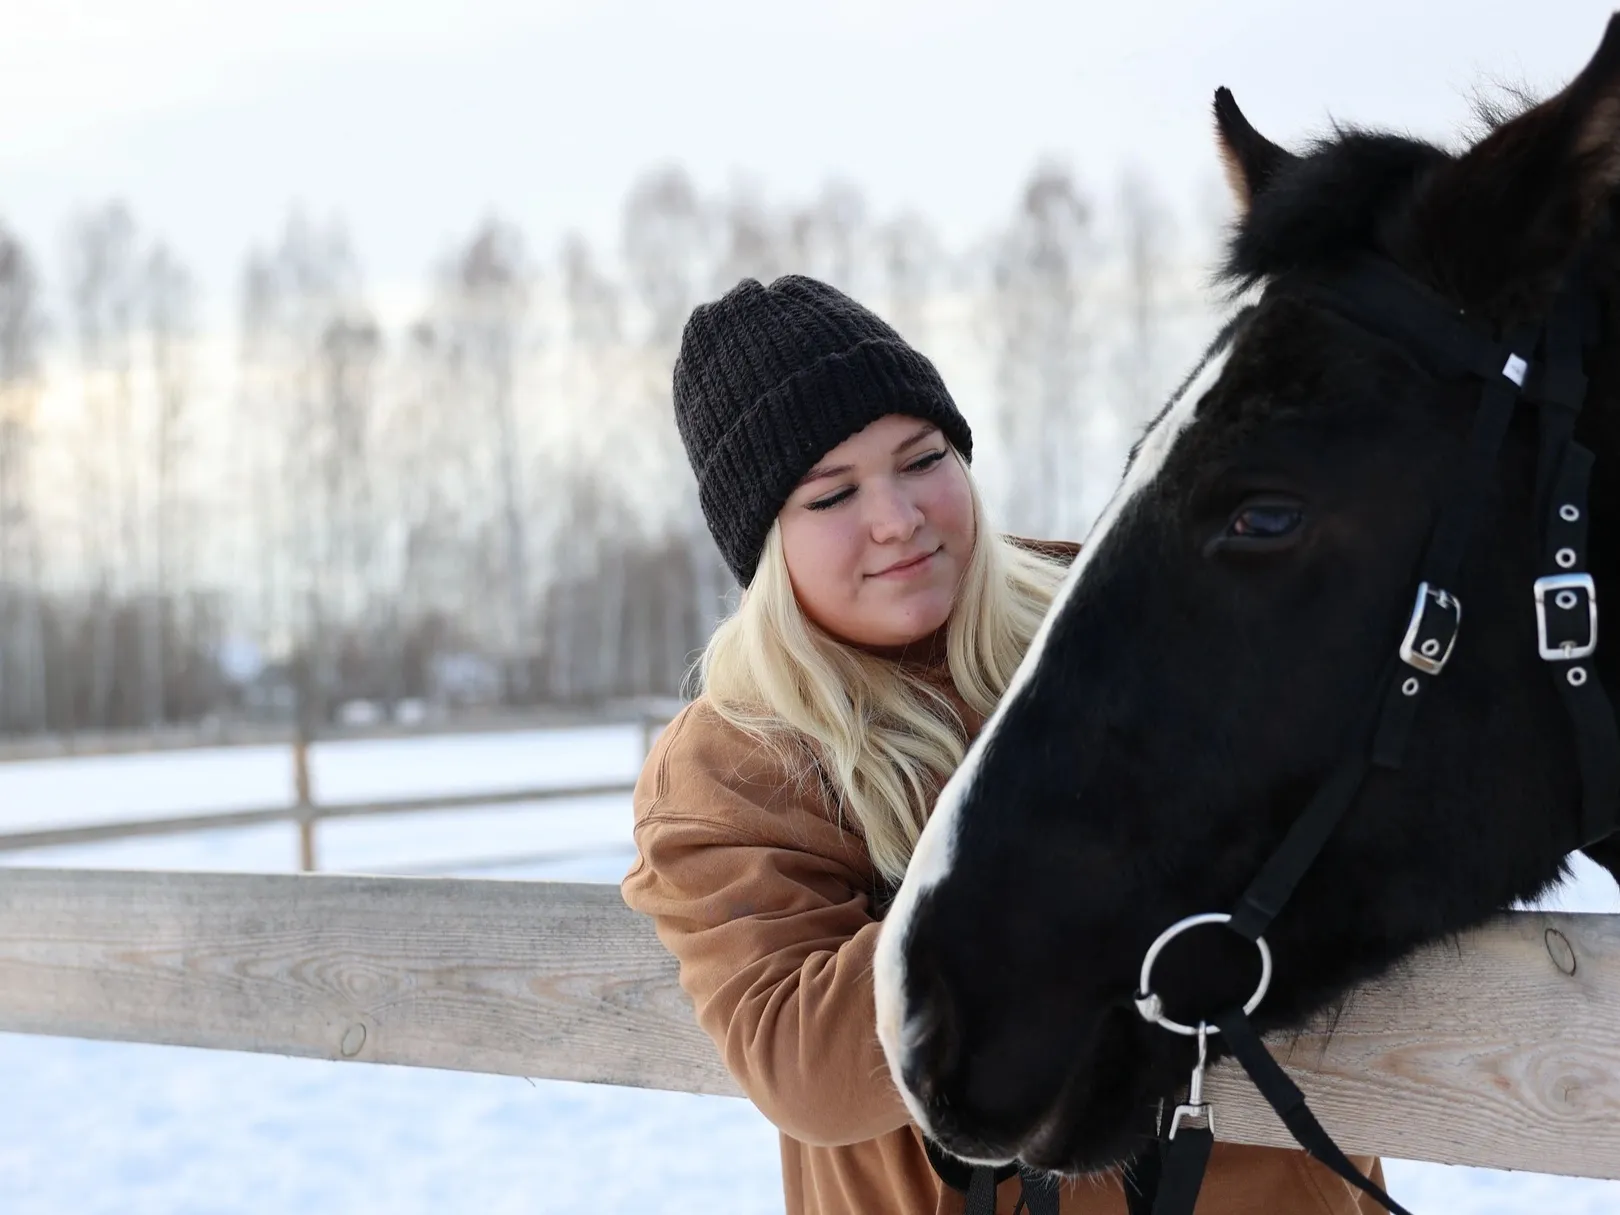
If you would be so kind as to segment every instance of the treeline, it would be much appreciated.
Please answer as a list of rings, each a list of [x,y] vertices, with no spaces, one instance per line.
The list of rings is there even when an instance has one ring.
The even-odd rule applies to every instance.
[[[181,257],[115,201],[74,215],[51,267],[0,224],[0,733],[150,728],[240,713],[289,714],[297,703],[317,721],[358,699],[384,706],[529,705],[672,693],[735,589],[706,534],[669,408],[669,374],[689,309],[743,278],[803,272],[834,282],[877,309],[938,362],[977,428],[982,476],[1005,526],[1031,534],[1075,535],[1106,490],[1129,434],[1183,369],[1206,322],[1197,273],[1214,232],[1209,219],[1177,214],[1140,179],[1128,178],[1099,204],[1064,168],[1044,164],[1016,189],[1007,223],[966,249],[949,249],[923,215],[876,216],[857,188],[835,183],[807,201],[775,202],[744,190],[707,194],[677,168],[649,172],[629,190],[611,250],[574,235],[541,256],[509,220],[483,221],[435,267],[420,315],[390,330],[378,318],[349,232],[296,214],[245,258],[232,334],[202,332],[196,286]]]

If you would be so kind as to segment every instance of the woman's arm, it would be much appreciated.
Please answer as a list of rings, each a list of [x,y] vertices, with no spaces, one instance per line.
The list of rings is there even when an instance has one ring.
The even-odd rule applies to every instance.
[[[785,1133],[808,1144],[835,1145],[868,1140],[908,1124],[909,1115],[890,1079],[873,1024],[872,959],[879,929],[866,891],[871,878],[859,840],[840,830],[822,812],[817,784],[784,772],[753,742],[699,703],[668,727],[648,761],[635,797],[638,860],[621,887],[629,906],[652,917],[660,938],[679,961],[682,986],[691,995],[699,1023],[716,1043],[729,1070],[760,1110]]]

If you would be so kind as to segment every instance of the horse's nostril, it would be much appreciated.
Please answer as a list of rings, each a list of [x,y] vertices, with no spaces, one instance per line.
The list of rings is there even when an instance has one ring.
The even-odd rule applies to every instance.
[[[902,1077],[906,1090],[921,1103],[927,1105],[932,1103],[933,1095],[933,1085],[930,1073],[915,1051],[906,1057],[902,1069]]]
[[[905,1035],[907,1045],[902,1065],[902,1077],[908,1089],[921,1101],[931,1104],[941,1087],[957,1068],[961,1058],[961,1041],[950,1001],[946,997],[942,983],[936,975],[926,991],[913,1000]]]

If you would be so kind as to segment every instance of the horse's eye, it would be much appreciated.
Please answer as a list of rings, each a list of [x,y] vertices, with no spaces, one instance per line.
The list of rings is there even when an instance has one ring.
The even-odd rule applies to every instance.
[[[1299,500],[1273,495],[1251,497],[1242,503],[1230,517],[1224,529],[1210,537],[1204,549],[1207,556],[1249,554],[1258,555],[1279,553],[1293,547],[1303,535],[1305,516],[1304,506]]]
[[[1227,534],[1232,537],[1263,539],[1277,539],[1288,535],[1297,530],[1303,520],[1303,511],[1298,507],[1284,503],[1265,503],[1246,506],[1237,512],[1230,521]]]

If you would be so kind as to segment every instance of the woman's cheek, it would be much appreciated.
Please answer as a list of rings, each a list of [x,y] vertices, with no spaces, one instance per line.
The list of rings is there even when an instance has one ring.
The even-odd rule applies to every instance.
[[[972,545],[974,524],[971,498],[964,473],[956,467],[951,477],[941,479],[927,511],[935,528],[944,538],[956,540],[963,544]]]
[[[827,591],[851,581],[858,572],[863,554],[856,511],[839,512],[838,517],[824,520],[816,538],[818,580]]]

